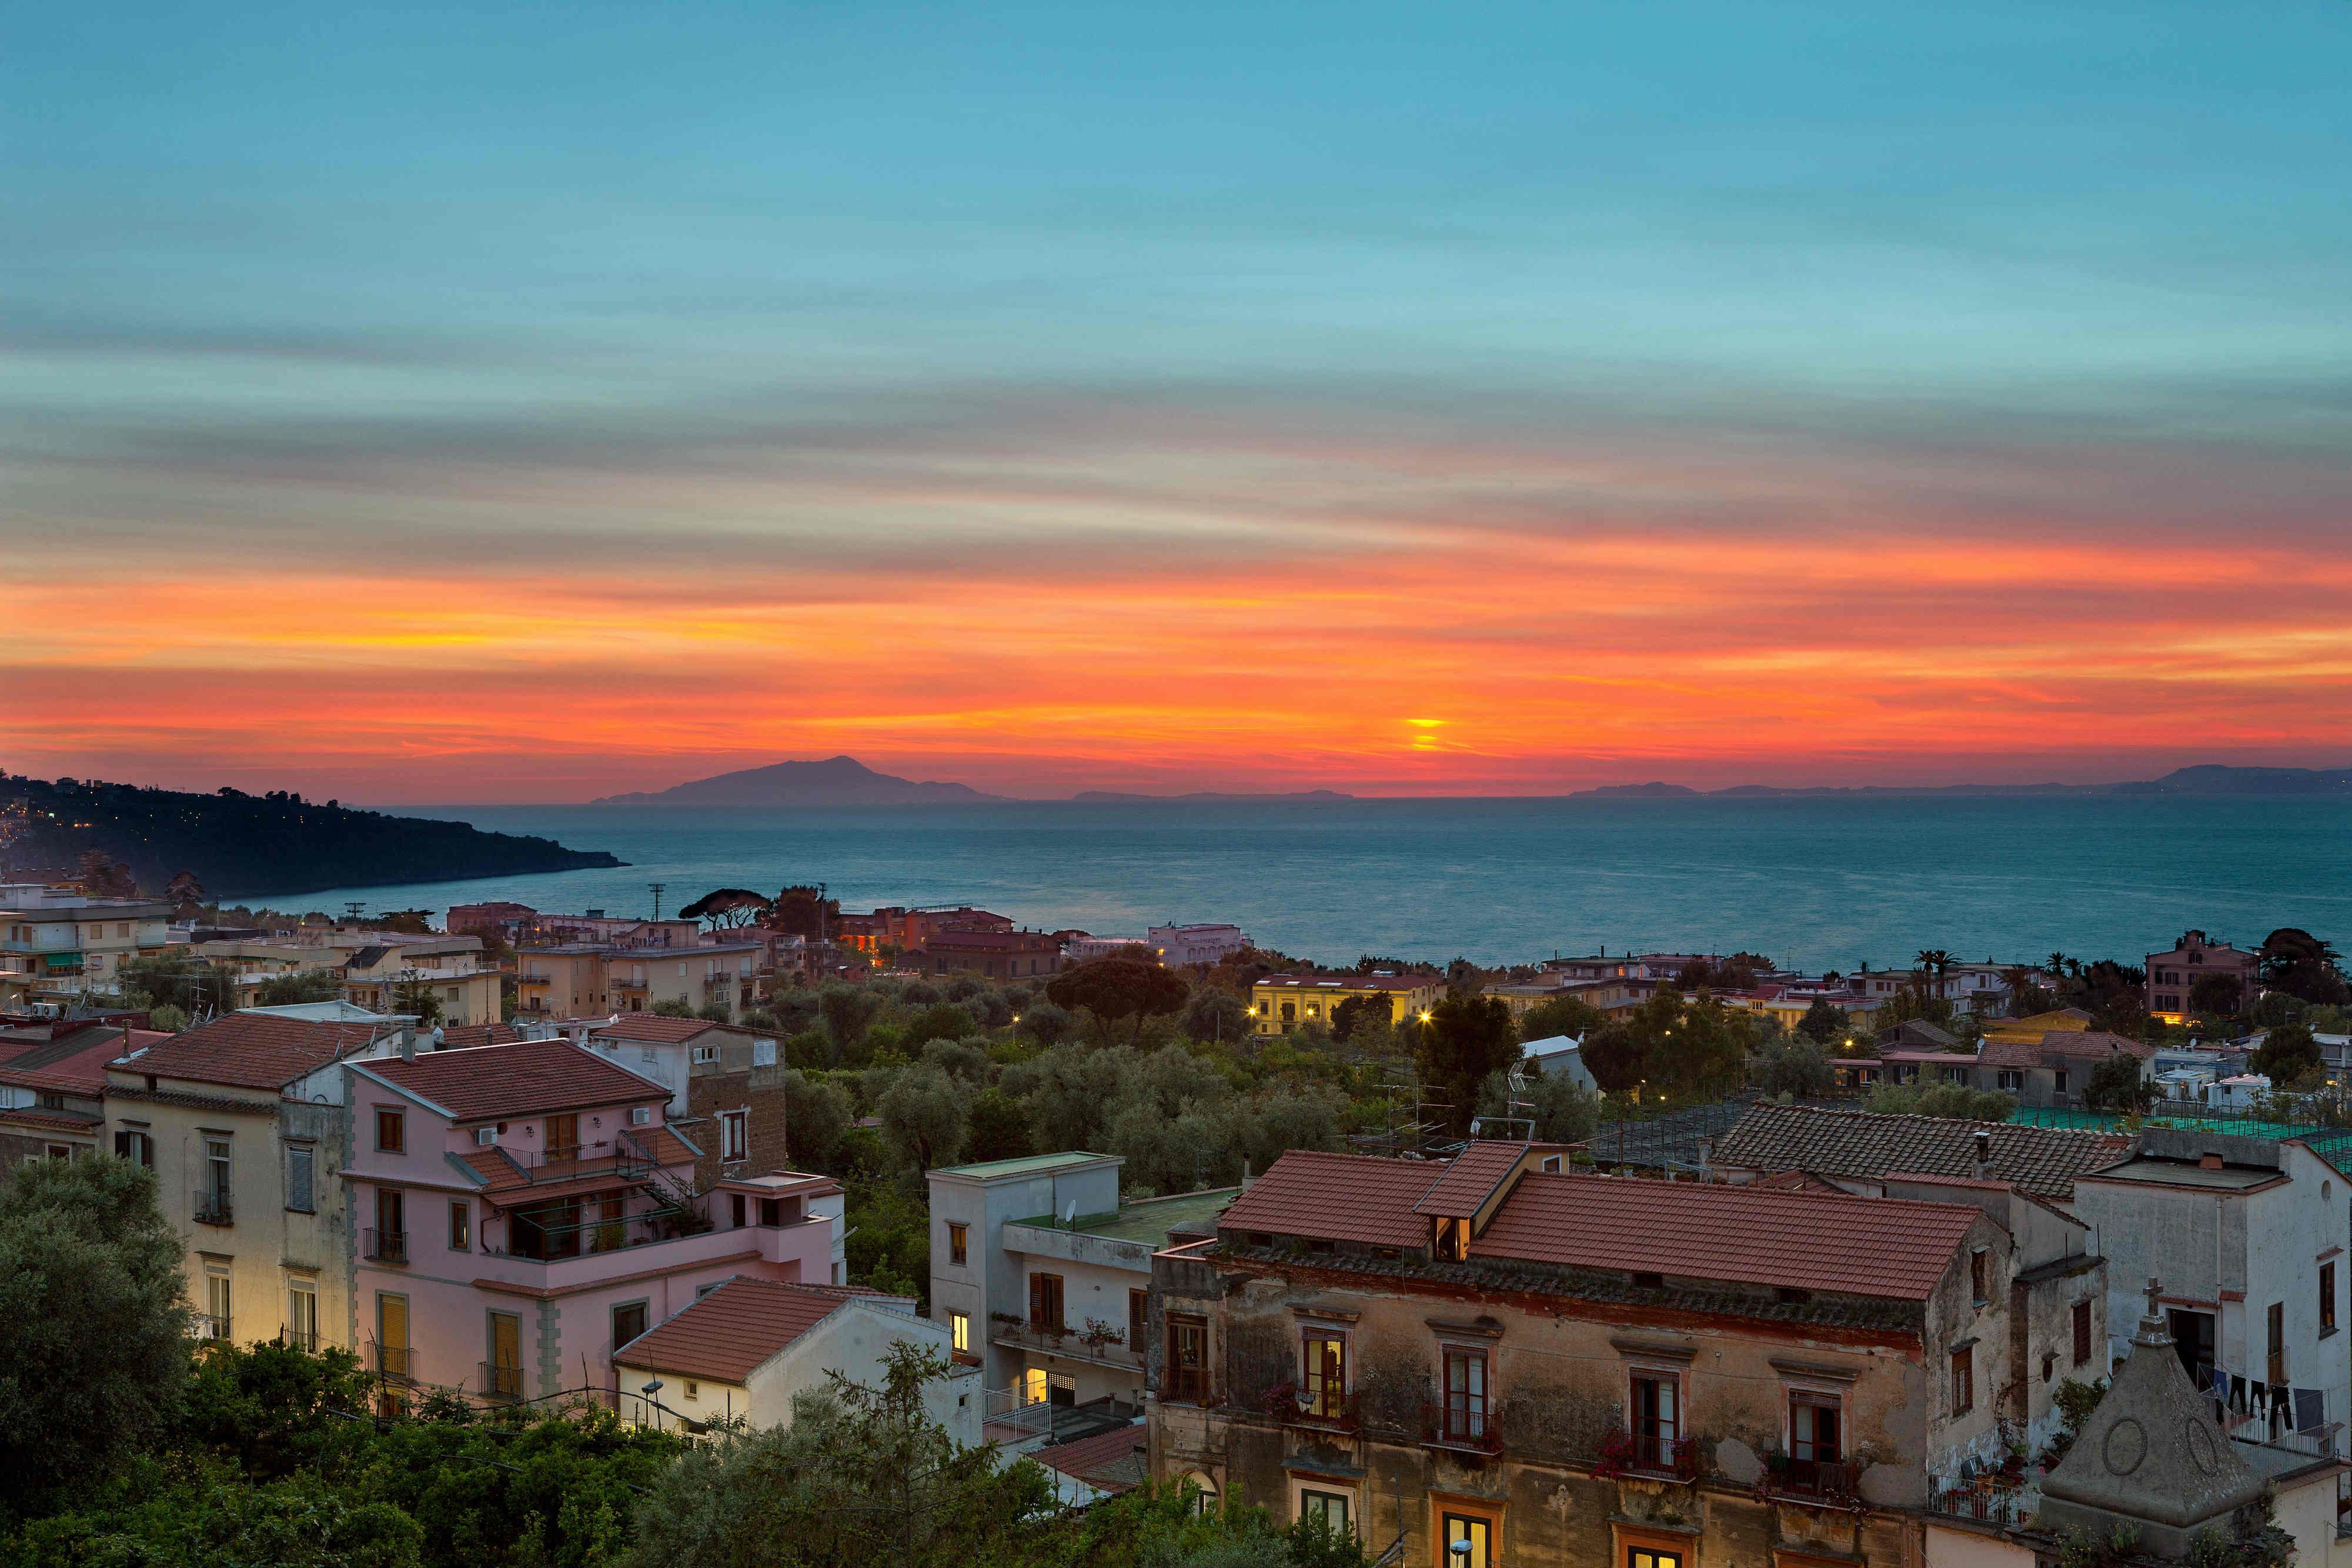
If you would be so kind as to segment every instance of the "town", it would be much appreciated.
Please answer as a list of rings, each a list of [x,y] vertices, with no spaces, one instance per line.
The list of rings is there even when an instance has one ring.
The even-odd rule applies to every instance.
[[[1916,954],[1849,973],[1793,973],[1759,952],[1555,955],[1498,968],[1366,956],[1339,968],[1272,952],[1229,923],[1043,931],[971,905],[844,911],[821,885],[709,890],[665,914],[548,913],[509,903],[365,915],[224,908],[185,874],[153,891],[100,852],[0,884],[0,1201],[20,1320],[72,1298],[89,1318],[25,1326],[6,1437],[14,1508],[60,1511],[40,1561],[74,1561],[57,1531],[134,1536],[161,1523],[70,1512],[94,1474],[196,1462],[255,1494],[187,1508],[321,1506],[330,1468],[446,1463],[473,1495],[372,1492],[395,1521],[340,1520],[317,1562],[362,1561],[369,1529],[499,1542],[494,1562],[742,1561],[764,1531],[823,1528],[833,1561],[1106,1563],[1187,1563],[1578,1565],[2352,1563],[2352,1341],[2339,1339],[2352,1212],[2352,995],[2329,942],[2291,927],[2243,941],[2190,927],[2125,956]]]

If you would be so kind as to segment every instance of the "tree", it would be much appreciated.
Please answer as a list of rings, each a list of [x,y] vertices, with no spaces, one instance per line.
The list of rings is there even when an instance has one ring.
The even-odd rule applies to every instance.
[[[128,1006],[151,1008],[169,1004],[191,1017],[227,1011],[234,1004],[232,977],[226,970],[186,953],[169,953],[125,961],[118,971],[117,987]]]
[[[138,897],[138,889],[130,866],[102,850],[93,848],[82,852],[79,859],[78,882],[85,895],[99,898],[131,899]]]
[[[1131,1043],[1139,1042],[1143,1018],[1175,1014],[1188,1001],[1189,988],[1182,977],[1156,963],[1119,955],[1087,960],[1055,975],[1045,988],[1050,1000],[1064,1008],[1085,1008],[1105,1022],[1133,1017],[1136,1030]]]
[[[1449,996],[1438,1002],[1416,1033],[1415,1065],[1431,1095],[1446,1105],[1445,1121],[1455,1136],[1466,1134],[1481,1084],[1491,1074],[1517,1065],[1523,1054],[1519,1035],[1507,1006],[1499,998]]]
[[[1935,982],[1935,995],[1942,996],[1942,985],[1955,961],[1948,949],[1920,949],[1916,953],[1914,961],[1917,968]]]
[[[2142,1080],[2139,1060],[2126,1052],[2117,1052],[2096,1063],[2088,1076],[2083,1094],[2086,1107],[2121,1112],[2145,1112],[2156,1095],[2154,1086]]]
[[[835,1049],[836,1058],[862,1039],[882,1006],[883,998],[878,991],[861,986],[836,983],[824,986],[819,992],[820,1015]]]
[[[803,937],[813,943],[829,936],[837,927],[840,910],[838,899],[823,898],[819,888],[809,885],[794,885],[782,888],[771,904],[762,923],[770,928]]]
[[[2352,984],[2347,982],[2334,946],[2299,928],[2286,927],[2273,931],[2264,940],[2260,950],[2260,973],[2263,983],[2273,990],[2286,992],[2311,1004],[2341,1005],[2352,1000]]]
[[[1248,1037],[1254,1025],[1248,1005],[1234,993],[1216,984],[1203,984],[1194,990],[1180,1018],[1180,1025],[1187,1037],[1198,1040],[1216,1042],[1237,1042]]]
[[[935,1040],[960,1040],[976,1033],[977,1022],[964,1006],[942,1001],[928,1008],[907,1026],[902,1044],[909,1050],[919,1048],[924,1042]]]
[[[690,1003],[680,998],[665,998],[655,1000],[647,1010],[656,1016],[686,1019],[695,1019],[698,1015]]]
[[[1566,1074],[1528,1074],[1516,1098],[1519,1108],[1513,1110],[1507,1073],[1495,1073],[1481,1085],[1477,1105],[1480,1116],[1523,1116],[1530,1119],[1530,1135],[1538,1142],[1576,1143],[1590,1137],[1600,1119],[1599,1098]]]
[[[339,976],[331,969],[310,969],[274,975],[263,979],[256,988],[255,1004],[262,1006],[279,1006],[337,1000],[343,996],[343,983]]]
[[[1706,998],[1681,1009],[1649,1047],[1645,1058],[1646,1076],[1652,1083],[1675,1092],[1705,1092],[1735,1083],[1743,1073],[1752,1036],[1751,1016]]]
[[[1561,1037],[1582,1039],[1605,1020],[1601,1012],[1578,997],[1564,997],[1539,1003],[1519,1017],[1521,1040],[1529,1041]]]
[[[193,872],[182,870],[172,877],[166,887],[165,895],[173,904],[175,917],[192,918],[200,913],[208,897],[204,886]]]
[[[2015,1108],[2016,1101],[2007,1094],[1978,1091],[1961,1083],[1940,1083],[1930,1085],[1885,1086],[1874,1092],[1864,1106],[1867,1112],[1885,1114],[1913,1114],[1993,1123],[2005,1122]]]
[[[798,1070],[788,1068],[782,1075],[788,1156],[797,1166],[816,1170],[829,1170],[846,1139],[855,1119],[848,1096],[834,1082],[811,1079]]]
[[[965,1095],[945,1073],[930,1067],[918,1067],[901,1072],[874,1106],[886,1135],[916,1171],[927,1171],[954,1163],[961,1150],[965,1134]]]
[[[1790,1032],[1764,1044],[1757,1051],[1751,1063],[1752,1077],[1758,1088],[1769,1095],[1787,1094],[1799,1100],[1817,1097],[1829,1092],[1834,1082],[1830,1059],[1825,1048],[1808,1034]]]
[[[420,1028],[428,1030],[441,1024],[446,1017],[446,1007],[439,989],[429,981],[411,976],[401,979],[391,988],[392,1011],[395,1014],[415,1018]]]
[[[1019,1157],[1032,1153],[1028,1117],[1022,1105],[1000,1087],[992,1085],[972,1098],[966,1130],[964,1159],[976,1163]]]
[[[1824,999],[1815,999],[1797,1025],[1797,1030],[1825,1047],[1841,1044],[1852,1038],[1853,1025],[1848,1011]]]
[[[755,924],[772,911],[772,901],[751,890],[731,887],[716,889],[679,909],[677,917],[705,921],[712,931],[739,928]]]
[[[2271,1029],[2249,1060],[2249,1071],[2270,1078],[2273,1085],[2282,1088],[2296,1087],[2324,1072],[2325,1059],[2312,1030],[2304,1024],[2288,1024]]]
[[[1393,1018],[1393,1004],[1385,993],[1343,998],[1331,1010],[1329,1022],[1334,1041],[1347,1041],[1361,1031],[1386,1028]]]
[[[1076,1030],[1076,1021],[1070,1012],[1049,1002],[1034,1002],[1013,1021],[1017,1033],[1049,1050],[1068,1039]]]
[[[2236,975],[2214,972],[2202,975],[2191,986],[2189,997],[2190,1012],[2200,1018],[2230,1019],[2237,1016],[2243,1003],[2243,987]]]
[[[36,1513],[65,1492],[100,1480],[162,1430],[188,1374],[188,1318],[183,1295],[182,1241],[159,1209],[154,1173],[109,1155],[69,1162],[40,1160],[21,1166],[0,1183],[0,1512]]]

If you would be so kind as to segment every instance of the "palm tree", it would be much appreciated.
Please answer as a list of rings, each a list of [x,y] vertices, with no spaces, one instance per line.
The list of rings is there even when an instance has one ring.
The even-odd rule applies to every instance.
[[[2024,1016],[2018,1009],[2023,1007],[2027,992],[2032,984],[2033,970],[2022,966],[2011,966],[2003,969],[2001,977],[2010,991],[2013,1017]]]
[[[1915,954],[1915,965],[1930,974],[1937,983],[1937,993],[1941,993],[1941,984],[1955,961],[1948,949],[1923,949]]]

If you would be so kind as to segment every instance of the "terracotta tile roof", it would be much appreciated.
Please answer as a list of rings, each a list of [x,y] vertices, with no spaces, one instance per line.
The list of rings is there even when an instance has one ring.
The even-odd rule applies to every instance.
[[[235,1012],[174,1035],[126,1061],[117,1071],[150,1074],[158,1078],[273,1090],[375,1040],[381,1025],[324,1022],[251,1012]]]
[[[730,1027],[698,1019],[681,1019],[646,1012],[632,1012],[620,1015],[614,1022],[589,1030],[590,1038],[658,1043],[682,1043],[711,1030]]]
[[[1135,1465],[1139,1452],[1145,1448],[1145,1427],[1140,1424],[1118,1427],[1072,1442],[1033,1451],[1028,1457],[1055,1471],[1112,1492],[1129,1490],[1143,1479]]]
[[[126,1032],[121,1026],[99,1025],[65,1031],[48,1040],[0,1040],[0,1084],[94,1097],[104,1092],[106,1065],[124,1051]]]
[[[740,1384],[757,1368],[845,1304],[849,1297],[835,1291],[740,1276],[730,1279],[611,1355],[615,1364]]]
[[[2014,1069],[2042,1066],[2046,1056],[2056,1055],[2072,1060],[2097,1060],[2120,1052],[2145,1061],[2152,1057],[2156,1048],[2137,1039],[2100,1030],[2053,1030],[2035,1040],[1987,1039],[1978,1060],[1985,1067]]]
[[[1396,993],[1437,987],[1444,983],[1442,977],[1428,975],[1377,975],[1347,973],[1269,976],[1254,982],[1256,987],[1345,990]]]
[[[472,1049],[487,1045],[512,1042],[523,1038],[512,1025],[504,1022],[475,1025],[449,1025],[443,1028],[441,1050]]]
[[[1468,1252],[1473,1260],[1522,1260],[1911,1301],[1927,1299],[1983,1214],[1970,1206],[1764,1188],[1539,1173],[1523,1176]]]
[[[486,1120],[667,1099],[667,1090],[565,1040],[520,1041],[467,1050],[424,1053],[411,1060],[390,1057],[362,1063],[366,1071],[446,1110],[459,1121]]]
[[[1307,1151],[1286,1152],[1228,1207],[1217,1223],[1220,1233],[1258,1231],[1402,1248],[1428,1245],[1430,1223],[1413,1207],[1443,1175],[1444,1167],[1434,1163]]]
[[[0,1123],[89,1134],[98,1131],[102,1122],[102,1117],[68,1111],[23,1108],[0,1111]]]
[[[1472,1218],[1517,1163],[1527,1145],[1496,1141],[1476,1141],[1468,1145],[1445,1169],[1414,1206],[1415,1212],[1426,1216],[1462,1218]]]
[[[2097,1130],[2049,1128],[1800,1106],[1759,1105],[1752,1108],[1718,1141],[1710,1157],[1717,1166],[1771,1173],[1799,1170],[1848,1177],[1879,1177],[1895,1169],[1958,1177],[1975,1175],[1977,1133],[1989,1134],[1990,1173],[2031,1193],[2063,1202],[2071,1199],[2076,1176],[2122,1157],[2131,1147],[2128,1135]]]

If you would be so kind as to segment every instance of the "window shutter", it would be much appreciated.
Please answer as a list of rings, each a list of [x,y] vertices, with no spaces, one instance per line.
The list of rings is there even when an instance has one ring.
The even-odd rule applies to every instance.
[[[286,1207],[291,1209],[308,1211],[313,1209],[313,1151],[308,1146],[295,1146],[289,1149],[288,1186]]]

